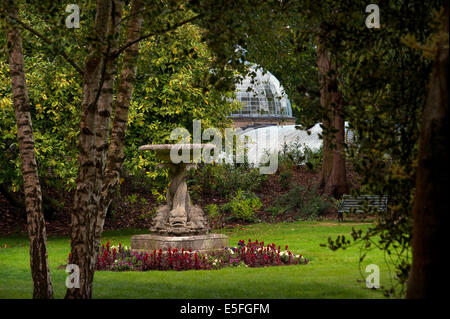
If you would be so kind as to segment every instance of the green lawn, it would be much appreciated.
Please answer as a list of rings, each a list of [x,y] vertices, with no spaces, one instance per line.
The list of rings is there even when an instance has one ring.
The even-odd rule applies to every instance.
[[[338,225],[333,221],[305,222],[270,224],[257,224],[223,232],[230,237],[230,245],[235,246],[239,239],[256,239],[283,246],[289,245],[289,249],[296,253],[301,253],[311,261],[308,265],[286,266],[262,268],[242,268],[202,271],[96,272],[94,286],[94,298],[384,298],[381,291],[366,288],[361,276],[359,262],[360,246],[355,246],[334,252],[325,247],[321,247],[320,243],[326,243],[329,236],[335,237],[340,234],[348,235],[352,227],[367,228],[368,224],[353,224],[349,222]],[[0,298],[32,298],[32,282],[29,268],[28,239],[24,236],[9,236],[0,239]],[[66,273],[64,269],[58,270],[57,267],[65,263],[69,250],[69,237],[48,237],[48,252],[55,298],[64,298]],[[384,261],[383,252],[371,250],[361,265],[363,275],[366,265],[373,263],[380,267],[381,286],[391,286],[391,276]],[[130,235],[147,232],[144,230],[104,232],[103,242],[130,244]]]

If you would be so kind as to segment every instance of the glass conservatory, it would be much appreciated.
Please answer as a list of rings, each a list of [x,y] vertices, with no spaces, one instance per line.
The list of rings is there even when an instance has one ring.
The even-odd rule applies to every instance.
[[[239,102],[240,108],[234,111],[229,117],[233,119],[248,118],[292,118],[292,111],[291,104],[283,88],[277,78],[269,72],[257,67],[252,67],[249,73],[246,77],[236,84],[236,101]],[[254,76],[250,75],[252,72]]]

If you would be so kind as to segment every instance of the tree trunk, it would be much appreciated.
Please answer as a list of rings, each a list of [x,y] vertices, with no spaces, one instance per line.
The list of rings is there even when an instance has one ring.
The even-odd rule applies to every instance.
[[[97,0],[94,33],[96,40],[91,41],[90,55],[86,58],[83,83],[83,96],[79,142],[79,167],[76,191],[74,199],[74,208],[72,213],[71,262],[79,267],[79,288],[67,288],[66,299],[84,299],[92,297],[92,286],[95,264],[94,253],[94,240],[95,218],[100,196],[99,192],[96,188],[96,146],[95,139],[98,105],[98,101],[106,70],[107,38],[111,13],[111,4],[109,0]]]
[[[322,165],[318,185],[320,190],[324,190],[330,176],[333,164],[333,152],[331,147],[332,141],[332,112],[330,111],[331,97],[329,86],[330,79],[328,74],[331,67],[327,51],[322,45],[320,39],[317,44],[317,61],[319,77],[320,95],[320,102],[323,114],[322,126],[323,132],[322,137],[323,141],[322,154],[323,154]]]
[[[336,67],[332,65],[329,55],[324,45],[325,41],[322,37],[318,37],[316,50],[320,90],[320,101],[323,115],[322,126],[323,131],[322,133],[323,145],[322,150],[323,158],[321,171],[319,179],[318,187],[320,191],[330,194],[336,198],[340,198],[343,194],[348,193],[348,185],[346,176],[345,159],[343,155],[343,150],[345,139],[344,105],[342,97],[338,89],[338,84],[335,73]]]
[[[439,33],[441,37],[438,43],[438,49],[431,76],[427,101],[423,112],[420,138],[419,142],[418,165],[416,175],[415,195],[412,214],[413,218],[412,267],[409,277],[407,291],[407,298],[443,298],[438,287],[443,285],[442,276],[445,276],[446,265],[444,260],[445,250],[442,249],[445,243],[445,230],[444,215],[449,212],[449,205],[447,188],[449,184],[449,164],[450,160],[448,147],[449,143],[448,131],[449,125],[448,96],[449,72],[448,68],[449,48],[449,11],[447,1],[444,13],[444,20]]]
[[[120,27],[119,21],[122,13],[122,7],[119,0],[113,0],[110,9],[102,8],[97,3],[97,14],[99,21],[103,15],[99,10],[111,10],[111,22],[103,22],[110,27],[104,34],[109,33],[110,42],[106,52],[110,57],[102,60],[102,70],[90,72],[86,66],[86,72],[95,75],[93,82],[97,84],[98,103],[92,104],[96,111],[89,113],[88,108],[86,118],[94,118],[93,123],[85,120],[85,125],[90,128],[85,133],[94,132],[96,134],[87,134],[82,141],[80,135],[80,171],[84,168],[83,176],[79,175],[76,198],[78,198],[72,220],[72,263],[80,262],[84,268],[80,266],[80,289],[67,289],[66,298],[91,298],[93,281],[97,256],[107,210],[111,201],[111,197],[119,179],[118,172],[123,162],[123,151],[128,114],[132,90],[132,83],[135,77],[138,52],[138,43],[133,44],[124,51],[124,55],[118,94],[116,99],[113,125],[111,134],[109,150],[108,143],[114,92],[113,93],[114,76],[117,72],[117,59],[111,57],[118,48]],[[139,38],[142,21],[143,0],[136,0],[132,2],[127,32],[127,43]],[[82,159],[81,152],[82,148],[84,150]],[[91,56],[95,59],[96,55]]]
[[[335,135],[334,133],[333,161],[330,175],[325,187],[325,193],[329,194],[338,199],[349,192],[346,174],[346,169],[345,158],[343,154],[345,141],[345,132],[344,108],[343,102],[341,94],[337,90],[337,84],[336,89],[332,94],[332,105],[334,125]]]
[[[114,91],[114,79],[117,73],[118,58],[107,58],[104,80],[98,103],[98,108],[96,128],[96,190],[101,195],[101,191],[105,182],[105,172],[108,147],[108,141],[111,124],[111,114],[113,109]],[[112,4],[112,14],[110,35],[110,46],[109,53],[114,52],[119,48],[121,24],[119,22],[122,16],[123,7],[120,0],[115,0],[111,2]],[[94,231],[94,260],[96,260],[101,239],[101,233],[103,229],[104,218],[101,218],[103,209],[103,203],[100,197],[96,211]]]
[[[101,198],[101,204],[98,211],[95,234],[95,245],[99,246],[106,214],[111,203],[114,192],[119,183],[120,175],[120,171],[124,158],[124,149],[125,137],[128,120],[128,112],[132,95],[133,85],[136,75],[139,42],[136,42],[124,50],[123,60],[118,91],[114,108],[114,117],[106,166]],[[129,43],[134,41],[139,38],[143,18],[141,13],[143,8],[143,0],[134,0],[131,5],[130,18],[127,28],[126,42]]]
[[[7,35],[10,70],[17,129],[17,134],[24,186],[25,203],[27,214],[27,225],[30,242],[30,263],[33,282],[34,286],[33,293],[33,298],[53,298],[53,291],[47,258],[46,237],[46,231],[44,218],[42,208],[42,197],[34,149],[34,139],[30,111],[30,107],[25,75],[24,58],[20,33],[14,24],[8,25]],[[9,0],[6,4],[6,11],[9,18],[18,19],[18,10],[13,0]]]

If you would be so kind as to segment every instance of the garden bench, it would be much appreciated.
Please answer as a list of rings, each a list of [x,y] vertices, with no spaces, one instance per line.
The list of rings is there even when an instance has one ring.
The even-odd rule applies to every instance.
[[[350,195],[343,195],[342,200],[338,207],[338,221],[343,221],[343,212],[353,212],[360,213],[364,211],[363,207],[364,208],[367,204],[367,207],[376,208],[380,211],[385,211],[387,207],[388,196],[384,195],[380,196],[376,195],[364,195],[353,197]]]

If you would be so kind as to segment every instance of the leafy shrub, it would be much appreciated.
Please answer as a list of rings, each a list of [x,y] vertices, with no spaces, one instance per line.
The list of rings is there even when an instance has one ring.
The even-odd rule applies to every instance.
[[[189,188],[193,194],[193,198],[202,197],[209,195],[216,195],[219,197],[225,198],[236,192],[240,189],[250,192],[260,191],[264,181],[266,181],[267,177],[266,175],[260,174],[259,169],[251,166],[247,164],[237,165],[234,166],[229,164],[213,165],[208,164],[206,165],[200,164],[196,171],[190,171],[188,174],[188,180]]]
[[[230,211],[235,218],[245,221],[255,221],[256,219],[255,215],[255,211],[261,208],[262,204],[260,200],[257,196],[252,193],[247,193],[239,189],[235,196],[231,200],[231,201],[227,203],[222,206],[225,211]]]
[[[281,185],[281,187],[285,190],[289,189],[291,183],[292,177],[293,174],[292,174],[291,170],[283,170],[282,172],[281,170],[279,177],[279,181]]]
[[[300,186],[296,185],[286,193],[277,198],[272,206],[267,209],[274,216],[288,212],[297,212],[297,217],[305,219],[314,219],[324,214],[332,205],[331,203],[322,198],[315,188],[308,190]]]
[[[288,168],[294,166],[298,167],[304,165],[311,171],[316,171],[321,168],[322,158],[322,146],[317,150],[312,149],[305,145],[301,143],[299,139],[287,145],[286,142],[282,147],[278,154],[280,167]]]
[[[220,215],[220,212],[218,206],[215,204],[211,204],[207,206],[206,205],[206,210],[209,216],[212,217],[216,217]]]
[[[306,191],[305,188],[296,185],[286,193],[276,198],[274,202],[273,206],[269,207],[267,211],[272,212],[272,216],[278,215],[282,214],[286,212],[291,212],[300,210],[303,206],[304,197],[301,195]]]
[[[283,144],[281,149],[278,154],[280,167],[281,166],[299,166],[303,164],[304,160],[304,155],[302,151],[302,145],[298,137],[294,142],[290,143],[289,145],[286,143]]]
[[[305,203],[300,211],[300,217],[304,218],[313,219],[319,217],[325,213],[328,209],[332,207],[332,204],[328,201],[324,200],[317,192],[315,188],[307,194],[308,199]]]
[[[205,209],[209,218],[211,227],[213,229],[218,229],[222,228],[224,221],[223,215],[218,205],[215,204],[211,204],[207,206],[206,205]]]
[[[312,171],[317,171],[321,168],[322,162],[323,151],[322,150],[322,146],[317,150],[316,151],[311,149],[310,148],[305,146],[303,151],[304,153],[305,160],[305,164],[308,169]]]
[[[139,201],[138,200],[137,194],[133,193],[135,194],[131,194],[126,197],[126,201],[130,204],[135,204]]]

